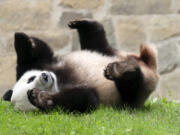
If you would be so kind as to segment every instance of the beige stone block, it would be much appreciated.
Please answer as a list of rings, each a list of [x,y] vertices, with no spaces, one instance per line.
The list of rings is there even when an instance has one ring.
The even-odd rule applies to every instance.
[[[41,33],[37,34],[37,33],[32,34],[46,42],[53,50],[55,54],[60,55],[60,56],[66,54],[70,52],[72,47],[71,40],[69,33],[66,33],[66,31],[58,31],[60,32],[54,31],[48,31],[50,32]],[[68,48],[70,49],[67,49]]]
[[[174,11],[174,12],[179,14],[180,12],[180,0],[174,0],[173,3],[172,7]]]
[[[111,18],[107,19],[104,19],[102,22],[103,25],[106,33],[106,36],[110,45],[114,47],[117,47],[116,39],[115,34],[114,26],[112,22],[112,18],[110,19]]]
[[[153,14],[167,14],[172,13],[171,4],[172,4],[172,0],[112,0],[112,4],[111,5],[110,10],[112,14],[118,14],[129,15],[134,14],[132,15]]]
[[[59,27],[64,27],[68,28],[68,23],[71,21],[80,19],[85,18],[92,18],[92,14],[89,12],[83,11],[85,12],[78,12],[68,11],[64,11],[61,16],[59,22]]]
[[[62,6],[72,8],[89,9],[95,9],[99,7],[104,5],[104,0],[62,0],[60,3]]]
[[[40,30],[41,29],[45,29],[49,28],[51,23],[50,16],[51,4],[51,0],[42,0],[44,1],[38,0],[30,0],[26,1],[22,0],[7,0],[0,3],[0,25],[1,31],[21,31],[26,29],[27,30],[32,30],[36,29]]]
[[[0,35],[0,56],[9,55],[14,55],[15,54],[14,47],[14,33],[12,32],[8,34],[2,33]]]
[[[144,17],[144,20],[143,18],[145,25],[146,23],[146,30],[148,34],[149,38],[151,42],[155,42],[167,39],[178,36],[180,33],[180,15],[172,15],[174,16],[170,15],[161,15],[159,16],[148,16]]]
[[[58,49],[60,49],[64,47],[68,44],[69,44],[70,39],[69,34],[62,30],[63,31],[59,30],[55,31],[51,30],[52,31],[38,32],[27,32],[27,34],[33,37],[36,37],[46,42],[54,51]]]
[[[158,51],[158,66],[159,64],[158,69],[159,73],[163,74],[173,71],[177,66],[179,61],[178,56],[180,52],[180,47],[177,41],[173,40],[168,40],[170,41],[164,41],[157,44],[156,44]]]
[[[122,50],[137,52],[139,51],[139,47],[141,44],[146,42],[146,34],[144,28],[144,24],[143,24],[141,19],[136,17],[122,17],[118,19],[115,26],[116,36],[119,43],[120,48],[124,49]]]
[[[78,31],[73,31],[72,42],[72,51],[75,51],[80,50],[81,47],[80,46],[79,36],[77,32]]]
[[[180,79],[180,69],[176,69],[176,70],[172,72],[161,76],[160,79],[159,83],[159,87],[155,93],[153,95],[161,97],[165,97],[170,100],[180,100],[180,83],[179,85]]]
[[[180,40],[178,43],[178,48],[177,52],[178,50],[177,59],[177,65],[179,69],[180,67]]]
[[[1,97],[3,93],[7,90],[12,88],[15,83],[16,79],[16,74],[15,70],[16,66],[16,56],[14,55],[12,56],[0,56],[0,75],[1,73],[0,78],[0,97]]]

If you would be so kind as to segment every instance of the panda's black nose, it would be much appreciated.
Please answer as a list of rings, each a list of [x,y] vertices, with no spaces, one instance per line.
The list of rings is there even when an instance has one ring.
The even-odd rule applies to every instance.
[[[47,83],[48,79],[48,75],[46,73],[42,73],[42,77]]]

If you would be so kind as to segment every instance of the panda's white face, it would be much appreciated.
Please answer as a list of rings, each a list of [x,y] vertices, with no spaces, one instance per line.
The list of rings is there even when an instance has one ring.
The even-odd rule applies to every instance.
[[[15,110],[20,110],[25,111],[32,110],[36,109],[36,107],[32,105],[29,101],[27,97],[27,91],[31,89],[36,88],[40,90],[46,90],[52,92],[57,92],[58,90],[56,75],[54,73],[47,71],[32,70],[25,73],[18,81],[15,85],[13,89],[13,93],[11,98],[11,102],[14,106]]]
[[[25,85],[27,85],[27,87],[37,88],[41,90],[48,90],[52,88],[55,80],[54,78],[54,74],[52,72],[44,71],[30,71],[28,72],[21,77],[23,78],[20,78],[20,82],[22,86],[22,82]]]

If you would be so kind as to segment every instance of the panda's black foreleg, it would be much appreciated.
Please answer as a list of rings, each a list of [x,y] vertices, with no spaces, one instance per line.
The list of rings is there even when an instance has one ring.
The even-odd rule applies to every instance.
[[[60,107],[65,110],[71,112],[87,112],[93,110],[97,108],[99,104],[99,101],[98,96],[94,88],[76,87],[78,88],[74,88],[63,90],[61,92],[54,94],[50,94],[49,92],[35,89],[31,90],[30,90],[27,92],[29,101],[41,110],[50,110],[56,107]]]
[[[108,55],[111,56],[115,55],[115,50],[110,46],[106,37],[105,31],[103,25],[98,22],[94,20],[88,19],[84,19],[80,20],[72,21],[68,24],[69,27],[73,29],[77,29],[79,36],[81,48],[83,51],[84,49],[98,52],[104,55]]]
[[[51,98],[52,98],[50,93],[41,90],[35,89],[31,90],[30,89],[27,93],[29,101],[35,106],[39,108],[39,109],[44,111],[45,110],[49,110],[53,108],[54,108],[54,104]]]
[[[129,80],[135,78],[136,78],[136,77],[140,72],[140,68],[138,62],[135,58],[131,57],[128,58],[122,61],[119,61],[111,63],[108,64],[104,72],[105,77],[110,80],[118,80],[120,79],[125,80]]]
[[[138,61],[134,58],[130,57],[123,61],[111,63],[107,66],[104,72],[105,77],[110,80],[114,81],[121,95],[124,105],[127,105],[131,107],[138,107],[139,95],[142,89],[141,87],[143,82],[143,75],[139,66]]]

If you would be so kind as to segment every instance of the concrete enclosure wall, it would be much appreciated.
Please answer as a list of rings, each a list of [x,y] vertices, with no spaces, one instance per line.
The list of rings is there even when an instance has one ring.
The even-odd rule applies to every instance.
[[[153,44],[157,47],[159,55],[158,54],[159,66],[159,72],[161,76],[160,82],[155,95],[165,96],[171,99],[180,99],[180,84],[179,86],[180,78],[180,0],[0,0],[0,88],[1,94],[6,90],[12,87],[15,82],[15,75],[16,57],[13,45],[14,32],[23,32],[39,38],[49,43],[56,53],[61,55],[79,49],[79,44],[78,37],[76,32],[68,29],[67,24],[70,20],[85,18],[93,18],[103,23],[106,31],[107,36],[111,45],[117,48],[128,51],[138,52],[141,43],[146,43]]]

